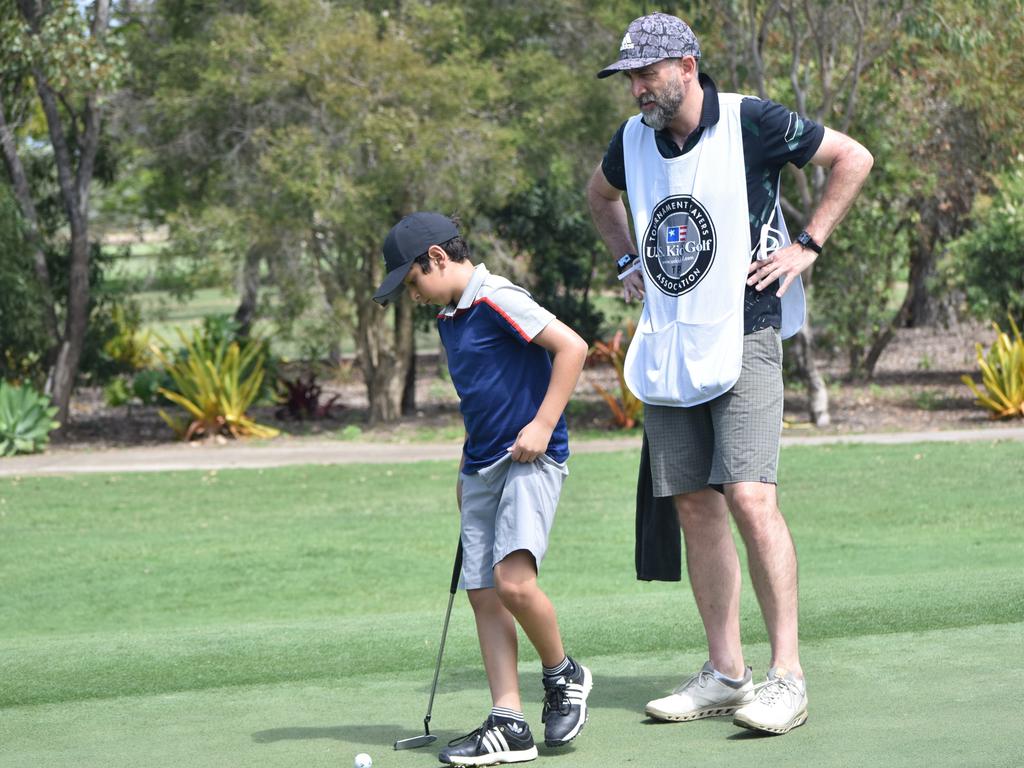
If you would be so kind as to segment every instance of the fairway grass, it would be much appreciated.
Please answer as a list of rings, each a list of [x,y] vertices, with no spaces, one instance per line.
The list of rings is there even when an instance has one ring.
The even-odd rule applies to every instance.
[[[453,499],[454,465],[428,462],[390,467],[368,465],[0,480],[0,766],[348,766],[356,752],[369,751],[377,767],[433,765],[442,742],[480,725],[490,703],[466,596],[457,597],[432,724],[438,744],[409,752],[392,752],[393,740],[421,733],[458,531]],[[1024,610],[1024,444],[992,443],[786,448],[782,457],[781,497],[801,561],[801,634],[810,695],[809,723],[785,737],[759,738],[720,719],[687,724],[652,724],[642,716],[642,705],[696,670],[705,659],[699,621],[687,585],[635,582],[632,563],[635,453],[575,456],[540,581],[558,609],[567,648],[595,671],[591,721],[576,744],[557,754],[542,748],[539,763],[563,766],[726,766],[766,760],[809,766],[1020,766],[1024,752],[1019,695],[1024,679],[1019,657]],[[741,605],[748,661],[762,678],[769,651],[748,582]],[[540,689],[535,653],[523,640],[520,655],[526,716],[539,731]]]

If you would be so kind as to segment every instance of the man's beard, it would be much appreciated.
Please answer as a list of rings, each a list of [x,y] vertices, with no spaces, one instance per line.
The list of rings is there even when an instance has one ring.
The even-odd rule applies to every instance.
[[[662,130],[674,119],[679,108],[683,101],[685,94],[680,82],[670,82],[660,94],[646,94],[637,100],[639,106],[649,103],[654,103],[655,107],[649,111],[644,111],[643,121],[654,130],[658,131]]]

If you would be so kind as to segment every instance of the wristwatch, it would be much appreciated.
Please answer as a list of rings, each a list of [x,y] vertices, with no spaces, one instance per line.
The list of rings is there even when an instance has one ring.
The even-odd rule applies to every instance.
[[[639,256],[635,254],[625,254],[616,260],[616,264],[618,275],[618,279],[621,281],[627,276],[640,269],[642,265]]]
[[[822,246],[816,242],[806,230],[802,230],[795,239],[795,242],[805,248],[812,250],[817,254],[821,254],[822,250]]]

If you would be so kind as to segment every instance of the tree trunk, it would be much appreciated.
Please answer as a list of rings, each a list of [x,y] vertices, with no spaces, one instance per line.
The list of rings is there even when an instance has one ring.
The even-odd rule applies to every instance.
[[[58,410],[56,418],[62,425],[67,424],[71,396],[73,392],[86,336],[90,296],[89,275],[89,246],[85,219],[72,223],[72,234],[70,266],[70,279],[68,293],[68,306],[63,339],[59,346],[55,362],[49,375],[46,389]]]
[[[254,245],[247,250],[239,279],[239,287],[240,301],[235,313],[234,318],[238,326],[238,335],[244,339],[250,336],[258,302],[260,282],[260,269],[262,261],[260,246]]]
[[[933,325],[938,317],[937,302],[930,294],[928,283],[935,273],[936,261],[935,245],[937,232],[936,218],[938,213],[934,205],[926,205],[921,212],[921,219],[916,228],[917,236],[913,239],[911,246],[907,293],[898,315],[900,327],[920,327]]]
[[[357,345],[369,402],[369,422],[371,426],[398,420],[402,414],[402,397],[406,386],[407,372],[413,347],[413,306],[408,297],[403,293],[393,304],[393,309],[384,310],[369,298],[357,298]]]
[[[813,349],[813,331],[809,316],[800,330],[794,337],[793,349],[795,355],[797,371],[807,388],[809,413],[810,419],[817,426],[822,427],[830,425],[829,401],[827,388],[814,360]]]
[[[406,366],[406,372],[402,394],[400,411],[402,416],[409,416],[416,413],[416,382],[417,378],[416,363],[416,348],[414,330],[414,323],[410,329],[410,341]]]

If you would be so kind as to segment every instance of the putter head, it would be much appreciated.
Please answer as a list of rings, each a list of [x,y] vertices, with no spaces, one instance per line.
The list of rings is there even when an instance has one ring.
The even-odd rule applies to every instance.
[[[426,734],[395,741],[394,746],[394,750],[410,749],[417,748],[428,745],[436,741],[437,737],[431,734]]]

